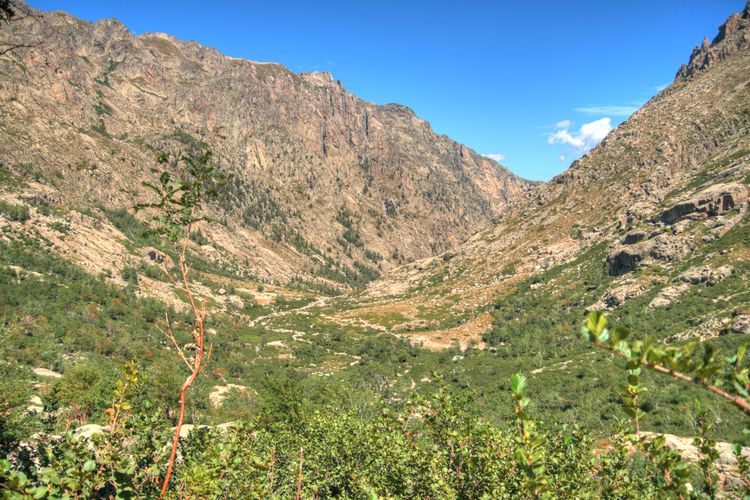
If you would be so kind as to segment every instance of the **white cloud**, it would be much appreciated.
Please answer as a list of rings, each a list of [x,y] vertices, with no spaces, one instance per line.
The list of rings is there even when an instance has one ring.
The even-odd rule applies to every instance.
[[[572,124],[573,123],[569,120],[563,120],[561,121],[556,123],[555,126],[556,129],[565,129],[569,128]]]
[[[602,115],[624,117],[629,116],[639,109],[640,106],[636,104],[630,105],[598,105],[575,108],[575,111],[578,112],[589,115]]]
[[[564,155],[560,155],[559,159],[562,163],[563,162],[566,160],[566,156]]]
[[[497,162],[501,162],[506,159],[505,155],[496,153],[494,154],[485,154],[484,156]]]
[[[556,131],[548,136],[547,140],[548,144],[558,144],[569,145],[579,152],[586,152],[603,140],[612,129],[611,118],[607,117],[595,121],[583,124],[577,132],[571,132],[569,126],[572,124],[567,120],[558,123],[558,125],[567,123],[568,127],[557,127]]]

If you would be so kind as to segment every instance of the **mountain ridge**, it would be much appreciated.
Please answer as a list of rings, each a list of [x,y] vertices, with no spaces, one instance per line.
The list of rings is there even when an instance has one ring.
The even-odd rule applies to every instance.
[[[46,40],[36,51],[23,51],[3,60],[3,160],[10,168],[31,164],[57,183],[61,197],[70,202],[101,205],[110,209],[125,207],[133,200],[112,185],[131,190],[153,162],[154,149],[194,149],[202,141],[208,142],[220,167],[235,177],[213,214],[226,224],[203,228],[210,240],[213,229],[219,234],[213,243],[226,260],[247,263],[249,271],[267,279],[285,282],[297,278],[337,286],[352,286],[396,265],[455,246],[500,213],[512,198],[532,185],[495,162],[432,130],[429,124],[401,105],[377,105],[361,101],[326,73],[295,74],[280,65],[225,57],[214,49],[163,34],[132,35],[120,21],[104,20],[91,24],[62,13],[41,13],[31,21],[2,28],[14,36]],[[58,110],[46,117],[44,109]]]

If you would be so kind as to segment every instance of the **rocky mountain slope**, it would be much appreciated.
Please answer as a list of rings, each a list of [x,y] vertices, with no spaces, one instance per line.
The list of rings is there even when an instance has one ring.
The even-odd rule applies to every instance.
[[[8,171],[35,181],[15,202],[42,197],[56,206],[79,207],[109,228],[104,211],[133,206],[131,191],[150,175],[156,151],[188,151],[207,141],[220,168],[234,177],[212,213],[219,223],[204,228],[204,257],[230,263],[263,279],[287,282],[293,279],[356,287],[396,265],[434,255],[457,245],[503,212],[512,200],[531,185],[496,163],[433,131],[428,124],[403,105],[375,105],[356,98],[328,73],[295,74],[282,66],[227,57],[210,48],[157,33],[135,36],[114,19],[91,24],[64,13],[37,12],[33,17],[3,26],[3,37],[30,42],[34,49],[18,49],[0,58],[0,161]],[[125,258],[98,257],[115,268]],[[78,238],[77,245],[86,245],[90,238]]]
[[[695,49],[688,64],[681,68],[674,83],[658,94],[589,153],[574,163],[566,172],[519,198],[494,226],[475,235],[458,248],[398,269],[372,285],[360,302],[361,308],[346,312],[347,316],[397,315],[400,320],[389,326],[427,344],[445,348],[456,342],[480,341],[481,334],[491,331],[493,320],[487,308],[512,296],[529,297],[543,293],[552,302],[582,311],[599,307],[614,309],[631,298],[651,295],[654,308],[672,301],[696,283],[706,283],[734,268],[734,278],[746,283],[748,276],[739,269],[748,256],[741,239],[727,237],[728,232],[745,232],[750,172],[750,3],[743,12],[731,16],[712,43]],[[696,322],[716,335],[730,320],[738,304],[747,303],[748,297],[741,294]],[[518,309],[515,316],[494,320],[495,327],[513,327],[528,312]],[[572,290],[588,291],[576,300],[571,299]],[[451,320],[435,321],[435,310]],[[603,275],[594,279],[585,276],[586,270]],[[428,303],[431,313],[424,312],[423,304]],[[558,275],[550,282],[544,277]]]

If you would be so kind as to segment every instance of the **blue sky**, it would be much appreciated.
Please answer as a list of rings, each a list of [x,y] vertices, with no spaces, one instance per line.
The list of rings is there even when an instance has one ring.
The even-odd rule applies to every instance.
[[[712,39],[727,15],[743,9],[745,0],[511,1],[425,1],[421,0],[339,1],[215,1],[175,0],[154,1],[30,0],[32,6],[46,10],[63,10],[90,21],[115,16],[136,33],[159,31],[214,47],[229,56],[282,63],[294,71],[326,70],[361,98],[381,104],[395,102],[410,106],[418,115],[430,121],[434,129],[484,154],[493,155],[516,173],[530,179],[546,180],[567,168],[572,161],[674,78],[675,72],[705,35]]]

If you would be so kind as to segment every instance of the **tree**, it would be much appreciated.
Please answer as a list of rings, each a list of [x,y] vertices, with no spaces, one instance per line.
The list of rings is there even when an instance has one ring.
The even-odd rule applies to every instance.
[[[180,389],[180,407],[167,469],[161,491],[162,496],[166,493],[172,473],[185,413],[186,393],[201,372],[205,357],[206,363],[211,356],[211,345],[206,348],[204,326],[208,314],[203,300],[196,296],[190,276],[191,267],[188,263],[188,247],[195,224],[208,219],[199,214],[202,205],[209,200],[217,197],[219,188],[226,182],[226,176],[218,172],[211,163],[211,151],[202,144],[203,150],[197,154],[171,156],[165,153],[158,154],[157,161],[160,166],[151,170],[159,178],[157,183],[143,182],[143,186],[156,195],[157,201],[135,205],[136,211],[148,210],[153,214],[150,221],[151,231],[162,238],[165,244],[171,246],[177,253],[177,270],[170,269],[167,258],[163,263],[163,269],[176,291],[184,293],[194,320],[192,332],[192,343],[180,345],[172,321],[165,313],[165,333],[189,371],[188,375]]]
[[[0,0],[0,22],[7,22],[11,20],[15,16],[15,12],[13,8],[11,0]]]
[[[0,25],[21,22],[27,19],[36,19],[40,16],[24,5],[20,5],[13,0],[0,0]],[[35,41],[18,41],[13,37],[10,39],[0,39],[0,56],[10,54],[18,49],[27,48],[33,48],[42,44],[44,40],[42,39]]]

